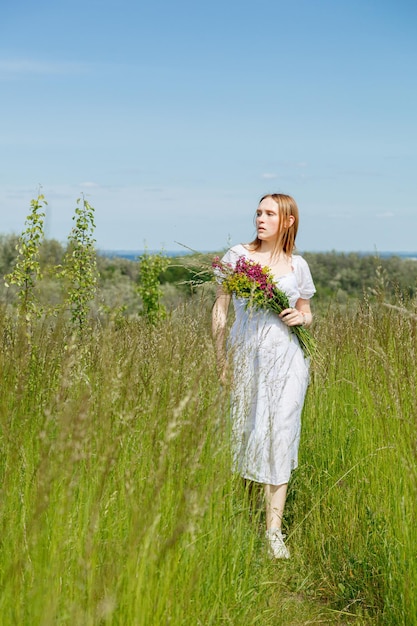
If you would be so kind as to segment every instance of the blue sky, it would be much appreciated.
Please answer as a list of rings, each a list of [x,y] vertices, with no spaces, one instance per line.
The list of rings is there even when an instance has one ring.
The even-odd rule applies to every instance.
[[[380,251],[417,251],[417,75],[417,6],[414,0],[212,0],[205,2],[186,0],[81,0],[65,2],[15,0],[2,8],[0,31],[0,233],[20,232],[40,184],[48,202],[46,234],[64,242],[71,228],[76,199],[83,193],[96,210],[96,238],[99,249],[179,249],[178,242],[197,250],[215,250],[253,238],[253,214],[261,194],[279,191],[295,196],[302,214],[298,242],[299,250]]]

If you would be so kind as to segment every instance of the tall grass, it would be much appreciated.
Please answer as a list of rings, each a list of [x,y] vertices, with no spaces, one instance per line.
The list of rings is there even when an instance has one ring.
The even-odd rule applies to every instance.
[[[293,558],[288,562],[270,562],[264,546],[261,490],[230,474],[228,435],[228,391],[218,385],[209,330],[209,306],[203,301],[178,308],[165,320],[152,327],[142,319],[95,327],[83,344],[70,335],[65,321],[39,323],[29,343],[25,334],[5,312],[0,319],[2,389],[0,401],[1,447],[1,488],[0,625],[33,625],[266,624],[414,624],[417,613],[416,506],[416,319],[383,306],[375,310],[364,302],[346,313],[332,308],[320,315],[315,330],[326,358],[326,368],[313,372],[304,413],[300,466],[291,480],[285,523]]]
[[[365,610],[384,624],[415,624],[417,619],[417,530],[414,522],[417,498],[416,438],[417,432],[417,374],[415,366],[417,354],[416,316],[386,308],[381,304],[373,309],[364,302],[348,315],[332,310],[322,320],[322,344],[326,344],[328,366],[326,374],[317,378],[311,388],[304,416],[304,439],[302,468],[297,477],[297,483],[303,491],[309,484],[310,498],[302,512],[298,510],[297,519],[304,514],[308,517],[296,533],[303,545],[304,555],[313,550],[319,553],[313,560],[314,576],[320,578],[320,588],[330,597],[337,599],[336,606],[344,606],[357,613]]]

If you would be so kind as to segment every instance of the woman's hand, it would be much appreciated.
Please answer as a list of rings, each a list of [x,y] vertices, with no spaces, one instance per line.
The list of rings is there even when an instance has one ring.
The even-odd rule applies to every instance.
[[[304,313],[296,308],[287,308],[282,311],[279,315],[280,319],[288,326],[305,325],[305,313]]]

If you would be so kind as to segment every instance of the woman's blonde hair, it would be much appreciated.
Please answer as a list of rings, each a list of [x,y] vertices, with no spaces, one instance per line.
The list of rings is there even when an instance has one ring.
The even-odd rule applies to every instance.
[[[299,214],[298,207],[295,201],[291,196],[284,194],[266,194],[260,199],[259,204],[266,198],[271,198],[278,204],[278,211],[281,227],[278,231],[273,254],[277,254],[281,251],[290,256],[295,248],[295,241],[298,229],[299,221]],[[249,244],[253,250],[257,250],[261,245],[261,240],[257,237]],[[293,224],[288,227],[284,224],[288,223],[290,216],[294,217]]]

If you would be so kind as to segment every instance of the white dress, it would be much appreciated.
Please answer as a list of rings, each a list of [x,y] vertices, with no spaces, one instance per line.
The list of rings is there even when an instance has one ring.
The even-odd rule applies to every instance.
[[[280,485],[288,482],[292,470],[297,467],[301,422],[301,413],[309,379],[309,360],[305,358],[297,338],[274,312],[250,308],[246,308],[247,300],[233,296],[235,319],[228,340],[228,351],[233,363],[233,387],[231,408],[233,461],[235,470],[243,477],[264,484]],[[299,298],[310,299],[316,291],[307,262],[301,256],[292,255],[292,272],[276,279],[277,286],[288,295],[290,307],[294,307]],[[240,244],[229,249],[221,261],[234,265],[240,256],[248,257],[247,250]]]

